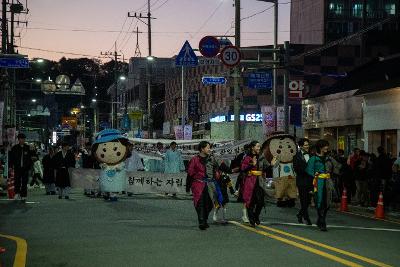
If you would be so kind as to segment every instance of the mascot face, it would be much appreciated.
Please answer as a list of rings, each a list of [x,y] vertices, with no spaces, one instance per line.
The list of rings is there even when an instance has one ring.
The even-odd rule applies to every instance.
[[[283,163],[287,163],[292,162],[293,158],[295,155],[297,151],[296,143],[292,137],[288,135],[278,135],[269,139],[269,152],[270,152],[272,156],[277,158]]]
[[[126,159],[129,154],[129,142],[127,138],[121,134],[120,130],[112,129],[105,129],[97,134],[96,138],[92,147],[92,153],[95,157],[98,162],[108,165],[116,165],[122,162]]]
[[[95,151],[95,155],[98,161],[105,164],[114,165],[119,163],[125,160],[128,150],[126,146],[117,140],[113,140],[115,141],[111,141],[103,143],[98,144],[97,148]]]

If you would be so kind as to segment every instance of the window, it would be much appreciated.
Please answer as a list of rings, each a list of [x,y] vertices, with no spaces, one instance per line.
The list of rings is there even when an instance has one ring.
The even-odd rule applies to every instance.
[[[340,1],[331,1],[329,5],[329,14],[332,16],[342,16],[344,13],[344,3],[343,3]]]
[[[353,4],[352,9],[352,16],[358,18],[362,18],[363,14],[363,4],[357,3],[355,4]]]
[[[385,6],[385,10],[387,15],[396,15],[396,5],[393,3],[389,4],[386,4]]]

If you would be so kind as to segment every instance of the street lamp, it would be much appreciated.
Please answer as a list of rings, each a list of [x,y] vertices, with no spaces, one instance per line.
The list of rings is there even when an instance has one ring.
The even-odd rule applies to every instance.
[[[35,99],[31,99],[31,102],[36,103],[37,100]]]
[[[150,63],[152,63],[155,59],[156,58],[150,55],[146,57],[147,61],[147,97],[148,95],[147,102],[147,121],[148,135],[150,139],[152,135],[151,118],[151,94],[151,72]]]
[[[126,77],[122,75],[123,76],[121,76],[118,78],[122,81],[125,81],[126,79]]]

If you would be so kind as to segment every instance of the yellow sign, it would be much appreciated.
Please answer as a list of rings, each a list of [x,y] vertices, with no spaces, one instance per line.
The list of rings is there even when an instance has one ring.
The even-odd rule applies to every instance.
[[[132,120],[141,120],[143,115],[141,111],[133,111],[129,113],[129,118]]]
[[[339,136],[338,139],[338,149],[344,150],[345,144],[345,137],[343,136]]]

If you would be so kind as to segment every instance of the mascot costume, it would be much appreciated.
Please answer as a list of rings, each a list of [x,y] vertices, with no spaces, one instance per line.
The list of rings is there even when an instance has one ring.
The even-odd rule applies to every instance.
[[[126,177],[125,160],[130,154],[128,147],[129,143],[128,139],[122,135],[120,131],[113,129],[107,129],[98,133],[92,147],[92,153],[100,164],[101,169],[100,180],[100,189],[105,195],[105,200],[116,201],[117,199],[117,194],[125,190],[126,186]]]
[[[294,207],[297,196],[295,173],[293,169],[293,158],[297,151],[297,146],[295,140],[291,135],[278,133],[267,138],[266,143],[265,157],[272,167],[272,175],[274,179],[275,189],[275,193],[278,207]]]

